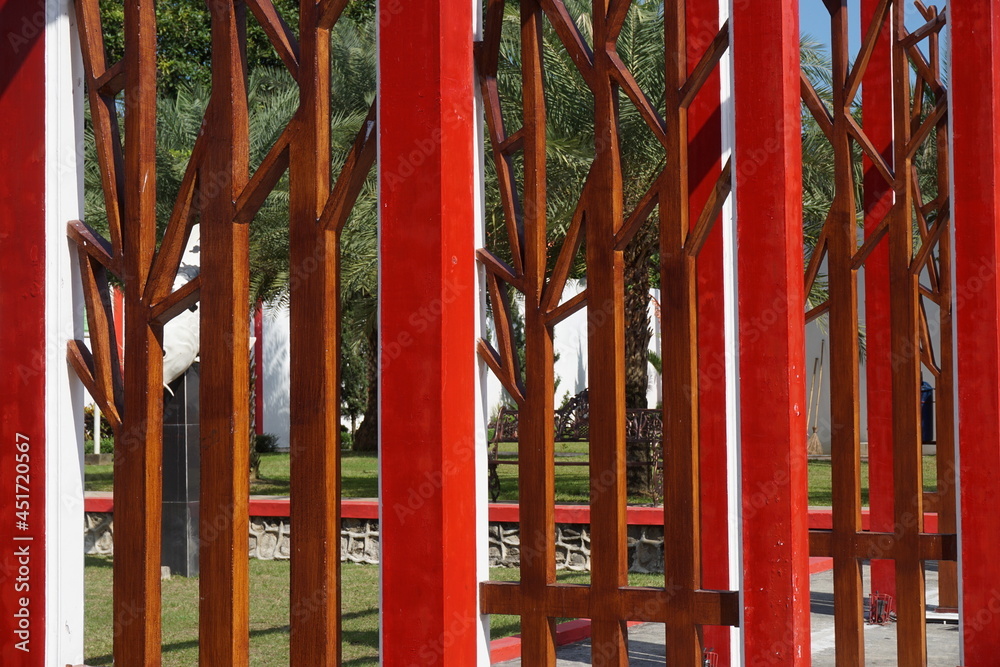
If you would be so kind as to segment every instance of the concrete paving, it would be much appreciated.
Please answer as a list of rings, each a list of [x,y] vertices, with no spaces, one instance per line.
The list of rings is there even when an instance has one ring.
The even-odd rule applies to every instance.
[[[832,570],[811,576],[811,624],[813,667],[835,667]],[[630,667],[651,667],[664,664],[664,633],[662,624],[649,623],[632,627],[629,632]],[[928,667],[954,667],[959,664],[959,630],[956,620],[949,623],[934,622],[927,625]],[[891,667],[897,665],[896,652],[896,627],[891,623],[884,626],[865,625],[866,666]],[[563,647],[558,650],[558,667],[578,667],[591,664],[589,640]],[[928,604],[932,608],[937,604],[937,571],[934,563],[929,563],[926,579]],[[870,591],[869,570],[865,565],[865,592]],[[520,659],[498,664],[508,667],[520,666]]]

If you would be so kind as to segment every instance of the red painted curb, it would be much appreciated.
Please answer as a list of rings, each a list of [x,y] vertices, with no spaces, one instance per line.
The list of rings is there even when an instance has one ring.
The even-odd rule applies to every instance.
[[[591,621],[586,619],[580,619],[560,624],[556,627],[556,646],[562,646],[589,639],[591,635]],[[519,658],[521,654],[521,641],[520,634],[491,641],[490,647],[490,658],[491,664],[502,662]],[[628,628],[644,624],[641,622],[628,622]]]
[[[289,497],[252,496],[249,504],[251,516],[266,517],[289,517]],[[342,518],[378,520],[378,499],[343,499],[342,504]],[[663,509],[659,507],[633,506],[627,508],[628,525],[650,526],[663,524]],[[563,524],[590,524],[590,507],[585,505],[556,505],[555,510],[555,522]],[[490,503],[489,508],[489,521],[494,522],[519,523],[519,507],[512,503]],[[104,492],[87,492],[85,499],[85,512],[108,513],[114,512],[112,494]],[[832,510],[828,508],[809,508],[809,529],[814,530],[828,530],[832,528]],[[938,518],[936,513],[926,513],[925,518],[925,532],[935,534],[938,530]],[[862,509],[862,524],[864,530],[869,530],[869,509]]]

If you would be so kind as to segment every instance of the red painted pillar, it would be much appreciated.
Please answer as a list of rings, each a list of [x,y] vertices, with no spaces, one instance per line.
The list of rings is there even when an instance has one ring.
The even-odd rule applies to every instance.
[[[994,0],[967,0],[949,5],[953,50],[951,61],[951,109],[954,155],[953,203],[956,264],[955,311],[957,315],[959,419],[961,604],[963,626],[963,665],[994,665],[1000,650],[1000,517],[994,509],[1000,495],[1000,286],[997,275],[1000,263],[1000,62],[1000,8]]]
[[[700,459],[702,586],[708,589],[727,590],[731,588],[729,553],[729,486],[727,440],[726,348],[722,225],[717,221],[697,259],[698,295],[698,363]],[[697,217],[711,194],[722,169],[722,138],[721,77],[717,68],[689,108],[688,120],[690,205],[693,217]],[[692,71],[720,30],[719,3],[715,0],[688,0],[686,7],[688,71]],[[730,628],[711,626],[705,628],[703,645],[718,652],[720,667],[730,665]]]
[[[799,77],[799,37],[798,4],[780,0],[756,0],[733,3],[735,104],[735,149],[740,347],[741,452],[743,480],[743,625],[746,665],[810,665],[805,369]]]
[[[478,298],[474,262],[475,201],[479,194],[474,165],[477,130],[472,56],[473,26],[472,3],[435,0],[388,3],[380,10],[379,97],[379,173],[381,228],[380,357],[381,396],[380,415],[382,590],[382,664],[389,666],[434,665],[476,666],[480,632],[477,589],[476,487],[475,449],[476,323]]]
[[[866,261],[864,269],[866,353],[865,366],[866,379],[871,531],[893,532],[895,520],[894,507],[892,413],[892,354],[890,334],[889,258],[888,239],[883,239]],[[893,114],[890,22],[887,16],[863,80],[863,124],[866,134],[880,152],[888,165],[893,165]],[[865,235],[870,236],[891,210],[893,203],[893,189],[873,166],[869,159],[864,159],[864,175]],[[871,569],[871,590],[895,596],[896,589],[894,560],[872,560]],[[862,0],[861,8],[863,32],[867,31],[879,4],[879,0]]]
[[[18,41],[0,45],[0,127],[6,128],[0,147],[0,246],[5,249],[0,269],[0,495],[0,664],[16,667],[45,665],[45,490],[46,316],[45,116],[45,44],[44,13],[41,26],[33,24],[39,7],[33,3],[0,0],[0,12],[4,26],[32,28],[27,34],[13,31],[9,34],[23,37]]]

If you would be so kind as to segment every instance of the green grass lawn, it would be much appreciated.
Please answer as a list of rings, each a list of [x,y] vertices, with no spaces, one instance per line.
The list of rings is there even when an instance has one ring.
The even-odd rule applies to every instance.
[[[375,497],[377,493],[377,459],[373,455],[345,452],[342,457],[342,482],[343,496],[347,498]],[[258,495],[289,495],[290,456],[286,453],[262,454],[261,473],[262,480],[251,483],[251,493]],[[589,490],[589,468],[585,466],[560,466],[555,467],[556,481],[556,501],[562,503],[587,503]],[[809,505],[826,506],[832,503],[831,461],[827,460],[809,461]],[[96,466],[86,466],[86,490],[91,491],[111,491],[113,487],[112,465]],[[518,466],[501,464],[497,467],[502,489],[499,501],[517,501]],[[587,443],[556,443],[557,462],[587,461]],[[936,487],[936,457],[926,455],[923,459],[925,491],[933,491]],[[862,461],[861,468],[862,503],[868,505],[868,463]],[[506,443],[500,446],[501,457],[516,454],[516,444]],[[636,504],[649,503],[649,498],[631,497],[630,502]]]
[[[256,665],[287,665],[289,661],[289,562],[250,560],[250,663]],[[345,667],[377,666],[378,662],[378,613],[379,567],[344,563],[343,568],[342,598],[343,654]],[[163,667],[193,666],[198,664],[198,579],[176,577],[162,583],[163,624]],[[105,557],[86,557],[85,663],[93,666],[110,665],[112,661],[112,560]],[[519,633],[519,618],[511,616],[495,616],[490,620],[493,639]],[[630,584],[638,586],[663,586],[663,575],[630,575]],[[560,583],[589,584],[589,573],[559,572]],[[518,579],[519,570],[495,568],[490,571],[492,579],[509,581]]]

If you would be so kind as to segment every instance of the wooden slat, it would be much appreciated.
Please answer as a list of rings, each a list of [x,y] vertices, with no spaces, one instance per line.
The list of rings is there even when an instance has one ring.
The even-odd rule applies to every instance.
[[[632,4],[632,0],[610,0],[607,4],[607,25],[609,26],[608,35],[609,42],[616,42],[619,36]]]
[[[119,94],[124,88],[125,82],[125,69],[123,60],[120,60],[107,69],[104,73],[94,80],[92,84],[101,96],[113,98]]]
[[[594,80],[594,56],[586,40],[581,33],[562,0],[539,0],[541,6],[567,52],[585,81],[593,86]]]
[[[320,224],[322,228],[340,233],[347,221],[362,190],[376,159],[377,145],[377,132],[376,103],[373,102],[342,168],[333,190],[327,200],[320,218]]]
[[[482,613],[497,614],[516,614],[528,604],[534,604],[551,616],[574,618],[587,618],[593,614],[591,603],[592,589],[588,585],[554,584],[546,587],[541,597],[536,601],[526,599],[524,586],[517,582],[490,581],[480,585]],[[672,591],[661,588],[628,586],[619,588],[619,595],[615,610],[616,615],[627,621],[656,622],[674,613],[678,599]],[[739,626],[740,612],[739,593],[732,591],[693,590],[692,601],[694,617],[698,625],[720,625]]]
[[[692,257],[697,257],[702,249],[715,222],[721,214],[722,209],[732,190],[731,158],[723,168],[714,188],[703,208],[696,223],[687,236],[684,246],[685,252]]]
[[[831,530],[812,530],[809,535],[810,539],[809,553],[811,557],[834,557],[838,552],[860,560],[885,559],[900,559],[912,557],[907,553],[909,546],[894,533],[888,532],[865,531],[854,533],[841,533]],[[957,535],[953,533],[941,534],[918,533],[917,560],[922,561],[957,561]]]
[[[867,135],[850,114],[844,115],[848,126],[848,131],[854,139],[858,141],[864,152],[866,157],[870,160],[887,184],[892,184],[895,179],[895,175],[883,158],[881,154],[872,143]]]
[[[828,109],[825,104],[821,99],[804,72],[800,72],[800,92],[802,100],[810,111],[828,140],[832,140],[833,126],[833,119]]]
[[[86,306],[86,312],[94,360],[93,369],[97,389],[107,402],[116,404],[121,412],[123,397],[121,369],[106,271],[101,265],[91,259],[83,249],[78,248],[82,289]]]
[[[521,34],[521,65],[524,148],[524,172],[523,241],[525,301],[525,400],[520,409],[518,456],[525,464],[519,468],[518,499],[521,507],[529,510],[521,514],[521,583],[530,598],[539,598],[547,586],[555,582],[554,507],[554,384],[552,330],[547,324],[541,307],[547,262],[546,211],[546,114],[543,81],[543,7],[538,0],[520,2]],[[555,664],[554,620],[535,604],[521,607],[522,658],[527,664],[548,665]],[[549,1],[548,9],[554,11],[557,30],[564,41],[573,44],[575,37],[565,35],[570,27],[560,20],[567,13],[561,3],[556,7]],[[589,71],[592,66],[582,47],[577,46],[574,59],[581,71]]]
[[[488,341],[480,339],[477,343],[477,352],[502,384],[504,388],[520,408],[526,402],[523,387],[515,379],[501,359],[500,353],[496,351]]]
[[[113,258],[111,244],[82,221],[74,220],[67,223],[67,235],[91,258],[98,262],[112,273],[117,275],[121,273],[120,262]]]
[[[709,78],[715,71],[722,57],[729,48],[729,25],[727,21],[721,28],[698,63],[684,82],[680,91],[680,107],[688,108]]]
[[[891,340],[894,357],[893,379],[894,505],[901,549],[896,560],[897,639],[898,663],[901,667],[921,667],[926,664],[925,580],[922,563],[919,559],[919,538],[923,525],[922,459],[919,438],[919,408],[920,360],[914,351],[918,349],[917,279],[909,269],[913,258],[912,215],[914,196],[911,177],[912,158],[907,149],[910,140],[909,105],[901,102],[911,100],[910,71],[906,50],[898,42],[905,32],[906,4],[894,2],[892,19],[894,49],[893,66],[895,172],[898,176],[895,186],[895,205],[890,219],[889,252],[891,311]]]
[[[827,254],[830,219],[830,214],[829,212],[827,218],[822,228],[805,271],[805,277],[804,281],[805,291],[805,295],[809,295],[816,280],[821,266]]]
[[[929,235],[923,242],[920,249],[917,253],[912,262],[911,270],[914,275],[919,277],[928,263],[931,257],[933,252],[938,246],[943,235],[949,228],[949,220],[947,211],[943,211],[941,216],[938,221],[934,226]]]
[[[561,322],[587,305],[587,291],[583,290],[573,297],[560,304],[549,311],[547,320],[552,327]]]
[[[118,259],[122,252],[122,219],[124,203],[124,168],[116,105],[114,97],[101,95],[98,83],[107,72],[105,50],[98,0],[81,0],[75,3],[78,30],[85,71],[88,79],[88,92],[97,158],[113,256]]]
[[[941,372],[935,380],[936,389],[935,402],[937,478],[939,531],[943,533],[958,533],[958,519],[956,449],[955,344],[954,315],[952,307],[939,308],[939,355]],[[939,207],[936,224],[951,226],[951,181],[952,139],[950,131],[938,131],[937,136],[937,173],[939,192],[934,201]],[[941,296],[940,304],[952,305],[954,296],[953,281],[953,255],[952,234],[950,230],[938,240],[938,266],[940,274],[938,290]],[[958,568],[956,563],[939,563],[938,583],[940,607],[958,609],[960,603]]]
[[[666,663],[680,665],[694,665],[701,661],[703,650],[701,634],[694,611],[694,594],[701,586],[700,476],[699,397],[696,255],[685,251],[692,234],[707,234],[707,230],[691,229],[688,145],[688,104],[684,96],[693,96],[692,89],[687,89],[687,41],[684,2],[665,3],[666,92],[665,109],[667,136],[665,173],[672,175],[660,182],[659,234],[662,337],[660,354],[663,364],[663,429],[662,433],[664,532],[671,537],[664,542],[664,575],[677,602],[665,619]],[[711,53],[701,60],[699,77],[708,77]],[[714,47],[721,57],[722,44],[717,36]]]
[[[211,2],[212,64],[212,94],[205,132],[210,136],[201,174],[211,174],[220,187],[205,191],[200,220],[202,253],[201,328],[214,334],[201,339],[200,411],[201,423],[200,567],[199,652],[201,664],[246,665],[248,661],[249,608],[248,599],[249,582],[246,549],[249,491],[249,416],[249,353],[248,226],[235,224],[237,200],[247,183],[249,172],[249,130],[245,66],[241,44],[245,30],[245,17],[236,5]]]
[[[331,166],[330,120],[331,108],[329,55],[330,36],[322,30],[322,8],[307,0],[300,3],[300,107],[289,143],[290,169],[290,265],[303,266],[306,261],[318,259],[315,271],[300,271],[301,279],[290,296],[291,364],[291,520],[298,528],[292,538],[291,610],[291,664],[337,667],[342,661],[340,562],[341,494],[340,442],[341,328],[339,219],[332,227],[318,222],[330,192]],[[343,207],[335,216],[346,218],[354,204],[335,192]],[[362,133],[371,131],[366,120]]]
[[[889,229],[889,219],[887,215],[877,225],[874,230],[869,233],[861,247],[856,252],[853,259],[852,266],[855,270],[860,269],[885,237]]]
[[[948,103],[947,98],[942,98],[935,107],[934,111],[929,114],[910,139],[907,149],[912,157],[930,135],[931,131],[940,125],[945,120],[948,109]]]
[[[649,217],[659,201],[661,180],[670,176],[664,171],[649,188],[629,215],[616,237],[616,248],[623,251],[631,242],[639,231],[647,222]]]
[[[846,83],[846,89],[845,102],[848,106],[844,108],[845,112],[852,105],[856,97],[869,63],[874,53],[884,26],[885,20],[892,0],[879,0],[872,19],[868,26],[860,51],[854,62]]]
[[[485,78],[495,78],[498,70],[499,54],[501,41],[504,12],[505,0],[488,0],[484,14],[483,42],[477,43],[477,63],[479,76]]]
[[[666,134],[666,123],[657,110],[654,104],[640,87],[631,72],[615,51],[609,50],[605,52],[613,68],[610,73],[617,81],[638,111],[657,140],[667,148],[669,140]]]
[[[513,265],[517,275],[523,274],[524,268],[523,251],[523,242],[524,230],[517,190],[514,185],[515,178],[513,160],[502,150],[506,137],[496,78],[486,78],[481,81],[481,90],[484,102],[486,122],[493,151],[499,192]],[[524,136],[524,128],[518,131]]]
[[[585,236],[586,220],[586,210],[589,202],[592,178],[594,174],[593,168],[589,173],[581,193],[580,199],[569,226],[550,278],[545,286],[542,297],[542,309],[551,312],[560,302],[573,264]]]
[[[143,297],[156,246],[156,20],[153,0],[138,0],[125,4],[125,133],[128,138],[124,153],[123,185],[123,266],[125,319],[124,382],[126,386],[122,427],[115,445],[115,483],[114,487],[116,544],[114,567],[114,617],[134,620],[115,625],[114,663],[155,667],[161,664],[161,588],[160,584],[162,501],[162,335],[158,327],[150,323]],[[110,171],[103,187],[107,188],[114,175]],[[117,147],[117,136],[112,136],[109,141]],[[118,112],[111,107],[108,119]],[[98,123],[95,115],[95,136]],[[108,120],[101,123],[108,129]]]
[[[625,667],[628,663],[626,624],[617,612],[619,587],[627,585],[627,558],[625,410],[625,366],[622,351],[625,329],[624,296],[624,254],[615,247],[615,236],[624,223],[624,210],[617,86],[613,78],[627,72],[616,64],[612,31],[607,19],[607,0],[596,0],[593,4],[592,20],[595,44],[606,46],[595,50],[594,114],[595,148],[591,197],[587,211],[588,364],[591,532],[591,575],[590,608],[592,623],[592,656],[600,665]]]
[[[318,12],[318,18],[316,24],[317,29],[323,31],[331,30],[339,19],[349,0],[320,0],[316,3]]]
[[[506,290],[501,287],[497,278],[494,274],[487,274],[487,284],[492,306],[496,333],[500,349],[499,354],[503,369],[503,373],[507,378],[507,383],[517,388],[517,393],[524,394],[519,359],[514,346],[514,330],[511,303]]]
[[[150,319],[158,324],[163,325],[184,311],[194,306],[200,300],[201,276],[199,275],[186,283],[180,288],[152,306],[150,310]]]
[[[108,420],[113,430],[117,434],[121,426],[121,420],[117,406],[100,393],[94,375],[94,368],[93,357],[83,341],[79,340],[72,340],[67,342],[67,360],[73,368],[81,382],[100,407],[103,417]]]
[[[508,265],[500,258],[491,251],[486,249],[479,249],[476,254],[478,259],[482,262],[487,271],[520,291],[523,291],[523,280],[515,275],[513,268]]]
[[[278,138],[247,184],[239,194],[236,204],[236,214],[233,221],[240,224],[247,224],[252,221],[278,182],[289,166],[289,146],[293,132],[293,126],[289,125]]]
[[[858,335],[859,325],[857,277],[853,262],[857,241],[854,166],[851,143],[852,125],[849,77],[848,13],[846,5],[842,4],[832,15],[832,49],[834,109],[833,140],[835,167],[835,194],[829,222],[828,256],[831,389],[832,510],[834,531],[839,536],[856,533],[861,530],[860,463],[860,393]],[[861,561],[838,540],[833,544],[834,630],[836,638],[836,662],[843,665],[864,664],[865,651],[863,606],[864,596]]]
[[[194,216],[200,204],[198,200],[199,174],[206,141],[203,133],[195,142],[194,147],[179,188],[170,219],[155,257],[144,292],[145,300],[149,303],[155,303],[164,299],[172,289],[180,263],[189,241],[194,221]]]
[[[281,59],[289,71],[293,79],[298,79],[299,61],[299,46],[295,34],[274,7],[272,0],[248,0],[247,4],[256,18]]]
[[[937,15],[927,21],[924,25],[904,36],[900,41],[901,44],[905,49],[915,45],[933,35],[939,33],[946,26],[946,20],[944,15]]]
[[[808,310],[805,315],[805,323],[810,323],[819,317],[826,314],[830,311],[831,305],[830,300],[826,300],[821,303]]]

